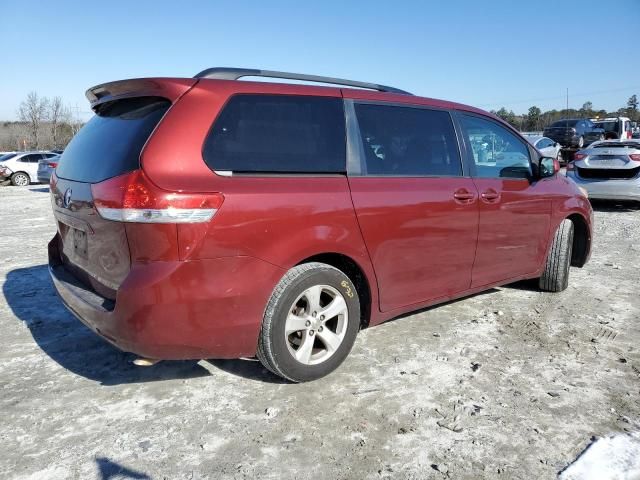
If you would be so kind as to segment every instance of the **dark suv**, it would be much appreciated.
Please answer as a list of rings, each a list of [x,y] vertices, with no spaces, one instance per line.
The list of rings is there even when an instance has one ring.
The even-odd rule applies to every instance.
[[[345,359],[360,328],[380,323],[403,313],[521,279],[538,278],[542,290],[555,291],[566,289],[570,265],[582,267],[590,255],[592,213],[588,200],[571,181],[558,174],[557,160],[541,157],[513,128],[487,112],[463,105],[414,96],[390,87],[340,79],[254,70],[214,68],[191,78],[126,79],[93,87],[86,93],[96,114],[66,147],[52,180],[51,198],[58,231],[49,245],[50,273],[63,302],[79,319],[110,342],[147,360],[258,357],[268,369],[292,381],[312,380],[331,372]],[[351,88],[237,81],[242,76],[276,77],[355,87]]]
[[[604,139],[605,132],[604,129],[596,127],[592,121],[587,119],[566,119],[557,121],[544,129],[544,136],[550,138],[559,143],[564,147],[575,147],[580,148],[593,142]]]

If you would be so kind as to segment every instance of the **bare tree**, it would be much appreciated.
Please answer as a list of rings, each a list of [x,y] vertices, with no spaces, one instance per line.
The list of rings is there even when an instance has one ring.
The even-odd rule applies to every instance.
[[[40,132],[42,127],[42,123],[46,120],[48,101],[46,97],[39,97],[37,93],[33,91],[28,94],[26,100],[22,101],[19,107],[18,112],[19,119],[27,124],[33,148],[38,149],[40,145]]]
[[[63,119],[64,123],[68,125],[70,129],[71,137],[75,136],[84,124],[81,119],[79,115],[77,105],[74,109],[74,107],[67,106],[64,110]]]
[[[60,137],[59,133],[61,123],[64,122],[65,110],[61,96],[55,96],[48,104],[48,113],[47,118],[49,122],[52,143],[54,149],[59,147],[60,143]]]

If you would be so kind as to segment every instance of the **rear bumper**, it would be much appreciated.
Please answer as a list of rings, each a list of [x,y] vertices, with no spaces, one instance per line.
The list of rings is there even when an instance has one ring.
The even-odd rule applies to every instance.
[[[65,306],[88,327],[120,349],[148,358],[161,359],[186,359],[250,357],[255,355],[259,331],[265,307],[275,285],[284,273],[282,269],[264,261],[250,257],[232,257],[184,262],[156,262],[144,264],[133,264],[130,273],[118,289],[115,302],[103,298],[83,285],[60,264],[55,238],[49,245],[49,268],[54,285]]]
[[[633,200],[640,201],[640,178],[630,179],[617,179],[613,180],[609,179],[584,179],[580,177],[573,172],[569,171],[566,175],[573,180],[576,184],[585,189],[588,193],[589,198],[596,199],[627,200]]]

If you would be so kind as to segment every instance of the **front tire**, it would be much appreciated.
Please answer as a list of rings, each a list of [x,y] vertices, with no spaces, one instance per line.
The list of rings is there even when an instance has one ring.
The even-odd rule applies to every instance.
[[[18,173],[14,173],[11,177],[11,184],[14,186],[27,186],[30,184],[30,180],[29,176],[25,173],[21,172],[16,172]]]
[[[559,292],[565,290],[568,286],[569,273],[571,261],[574,232],[574,228],[573,223],[566,218],[560,225],[556,231],[554,238],[546,260],[545,268],[542,275],[539,280],[539,289],[550,292]]]
[[[351,280],[341,271],[327,264],[314,262],[296,266],[287,272],[277,285],[267,305],[258,342],[257,357],[268,370],[292,382],[304,382],[321,378],[336,369],[349,354],[360,326],[360,306],[357,292]]]

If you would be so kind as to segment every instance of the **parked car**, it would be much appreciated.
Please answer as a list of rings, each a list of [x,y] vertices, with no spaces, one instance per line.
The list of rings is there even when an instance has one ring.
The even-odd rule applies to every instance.
[[[601,199],[626,200],[635,200],[640,201],[640,140],[631,140],[611,140],[593,143],[589,148],[581,150],[575,154],[574,161],[567,166],[567,176],[573,180],[580,186],[586,189],[590,198]]]
[[[37,177],[38,163],[41,159],[50,158],[57,154],[49,152],[39,152],[21,152],[6,155],[0,158],[0,163],[4,168],[6,178],[10,179],[12,185],[17,186],[25,186],[38,181]]]
[[[49,183],[51,175],[55,169],[61,156],[57,154],[51,157],[41,159],[38,164],[37,178],[40,183]]]
[[[561,144],[561,146],[570,148],[574,147],[581,148],[595,141],[604,140],[604,130],[601,128],[596,128],[591,120],[585,119],[567,119],[554,122],[550,126],[545,128],[543,135]]]
[[[530,135],[525,135],[525,137],[530,144],[532,145],[546,157],[555,158],[561,163],[563,162],[562,153],[562,146],[557,142],[547,137],[536,135],[538,136]]]
[[[593,119],[595,127],[604,129],[604,139],[632,139],[632,123],[630,119],[626,117],[611,117],[613,118]]]
[[[560,291],[568,286],[569,266],[582,267],[590,256],[592,211],[586,195],[561,174],[556,159],[544,158],[513,128],[492,114],[469,106],[414,96],[392,87],[332,78],[256,70],[212,68],[190,78],[134,79],[103,84],[86,91],[95,115],[67,145],[50,183],[57,233],[48,246],[52,280],[65,305],[87,325],[114,345],[148,360],[256,357],[275,374],[296,382],[317,379],[336,369],[350,352],[359,328],[375,325],[404,313],[522,279],[537,278],[543,291]],[[359,89],[236,80],[247,75],[327,83]]]

